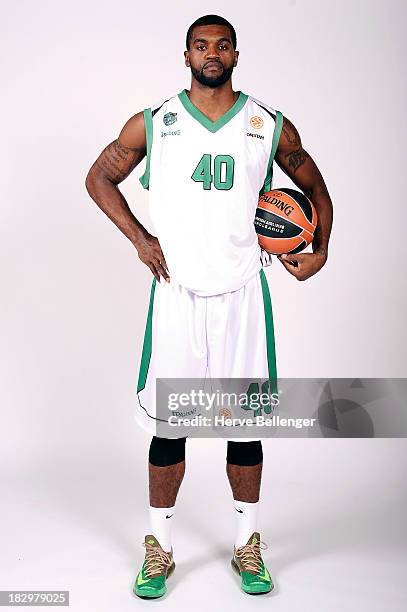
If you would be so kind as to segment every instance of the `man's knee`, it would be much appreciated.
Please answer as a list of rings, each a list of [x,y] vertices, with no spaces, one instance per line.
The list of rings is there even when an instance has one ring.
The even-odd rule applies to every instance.
[[[173,439],[161,438],[153,436],[150,446],[149,453],[149,462],[153,465],[159,467],[165,467],[179,463],[185,460],[185,446],[186,438]]]
[[[227,446],[227,463],[230,464],[240,466],[252,466],[257,465],[263,461],[262,445],[260,440],[256,440],[245,442],[238,442],[229,440]]]

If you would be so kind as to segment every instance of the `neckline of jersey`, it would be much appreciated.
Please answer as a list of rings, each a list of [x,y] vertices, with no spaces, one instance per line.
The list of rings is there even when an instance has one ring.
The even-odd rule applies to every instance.
[[[248,95],[240,91],[237,99],[230,109],[215,121],[211,120],[194,105],[187,94],[187,90],[183,89],[178,95],[180,100],[187,112],[203,126],[211,132],[216,132],[232,119],[243,107],[248,99]]]

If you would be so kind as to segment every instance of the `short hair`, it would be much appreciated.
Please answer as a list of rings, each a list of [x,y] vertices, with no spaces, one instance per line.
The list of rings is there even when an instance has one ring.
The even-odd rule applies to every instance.
[[[235,30],[231,23],[224,18],[220,16],[216,15],[206,15],[197,19],[188,29],[186,37],[186,47],[189,51],[192,37],[192,33],[194,28],[199,26],[210,25],[223,25],[228,27],[230,31],[233,48],[236,49],[237,43],[237,39]]]

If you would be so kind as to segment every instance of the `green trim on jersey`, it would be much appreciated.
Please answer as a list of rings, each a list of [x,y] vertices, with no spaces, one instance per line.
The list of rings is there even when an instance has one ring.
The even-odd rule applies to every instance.
[[[274,129],[272,143],[272,147],[268,163],[267,170],[266,178],[263,186],[260,192],[262,194],[271,190],[273,173],[273,163],[277,149],[282,129],[283,123],[283,116],[281,112],[277,110],[276,115],[275,127]]]
[[[152,347],[152,326],[153,306],[156,283],[156,279],[154,276],[151,288],[150,299],[146,325],[143,346],[141,361],[140,365],[138,382],[137,387],[137,393],[143,390],[145,386],[151,357]]]
[[[239,96],[231,108],[218,119],[216,121],[212,121],[197,108],[191,101],[187,94],[187,92],[184,88],[178,95],[181,102],[188,113],[204,127],[213,133],[216,132],[232,119],[243,107],[248,99],[248,95],[240,91]]]
[[[263,296],[266,332],[267,355],[269,378],[269,394],[277,393],[277,376],[276,361],[275,344],[272,306],[268,283],[263,268],[259,272],[260,276]]]
[[[151,107],[143,111],[145,125],[146,139],[146,165],[144,174],[139,178],[140,182],[145,189],[149,189],[150,169],[150,165],[151,151],[153,136],[153,127],[152,114]]]

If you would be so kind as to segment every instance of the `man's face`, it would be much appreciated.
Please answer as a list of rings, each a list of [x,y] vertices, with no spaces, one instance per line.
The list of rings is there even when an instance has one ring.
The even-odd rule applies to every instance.
[[[230,79],[234,68],[237,64],[238,56],[238,51],[234,51],[229,28],[222,25],[207,25],[193,28],[189,51],[184,52],[186,66],[190,67],[193,75],[200,84],[213,88],[218,87]]]

